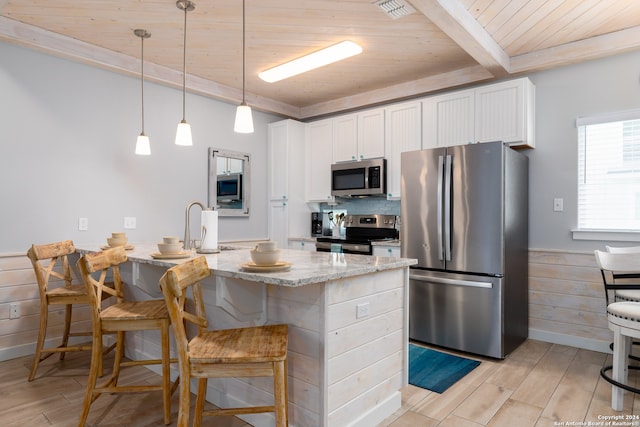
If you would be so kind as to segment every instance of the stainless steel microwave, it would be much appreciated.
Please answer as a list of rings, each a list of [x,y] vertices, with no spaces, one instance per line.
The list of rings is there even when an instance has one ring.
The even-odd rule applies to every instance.
[[[339,163],[331,165],[331,194],[334,196],[361,196],[382,195],[386,195],[386,159],[381,158],[349,162]]]

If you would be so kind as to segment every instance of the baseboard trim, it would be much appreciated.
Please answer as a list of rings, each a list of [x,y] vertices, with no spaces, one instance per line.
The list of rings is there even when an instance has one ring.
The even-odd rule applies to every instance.
[[[574,347],[605,353],[612,353],[609,347],[610,342],[575,336],[540,330],[530,329],[529,332],[529,339]]]
[[[380,424],[383,421],[392,415],[401,408],[402,404],[400,391],[396,391],[385,400],[381,402],[376,406],[349,424],[348,427],[368,427]]]

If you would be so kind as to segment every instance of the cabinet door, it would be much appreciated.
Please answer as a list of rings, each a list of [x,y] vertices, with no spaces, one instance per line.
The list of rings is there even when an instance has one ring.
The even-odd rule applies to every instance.
[[[379,109],[369,110],[358,114],[358,159],[362,159],[381,158],[385,156],[385,109],[381,108]]]
[[[526,129],[534,124],[528,123],[526,114],[528,113],[527,102],[532,95],[531,82],[527,79],[519,79],[490,85],[476,89],[476,142],[502,141],[510,144],[527,141]]]
[[[433,148],[467,144],[475,142],[474,120],[475,102],[474,90],[466,90],[443,95],[433,96],[423,100],[423,115],[424,131],[422,148]]]
[[[422,127],[421,102],[417,101],[394,105],[386,109],[385,114],[385,138],[387,165],[387,198],[391,200],[396,200],[400,198],[400,182],[401,178],[400,161],[401,153],[406,151],[419,150],[421,147],[421,133]]]
[[[333,162],[340,162],[358,160],[358,118],[356,114],[349,114],[349,115],[338,117],[333,120],[333,137],[331,142],[333,150]]]
[[[269,207],[269,239],[277,242],[279,248],[288,248],[288,243],[289,231],[288,227],[289,221],[288,214],[289,216],[289,208],[286,200],[279,201],[271,201]]]
[[[286,200],[288,196],[288,129],[286,121],[269,123],[268,148],[268,188],[269,194],[268,196],[270,200]]]
[[[331,119],[308,123],[306,131],[306,149],[307,166],[306,171],[307,175],[306,192],[307,202],[328,202],[334,200],[331,194],[331,166],[333,157],[332,152],[332,123]]]
[[[400,257],[400,247],[380,246],[374,245],[372,249],[372,255],[375,256],[391,257],[398,258]]]

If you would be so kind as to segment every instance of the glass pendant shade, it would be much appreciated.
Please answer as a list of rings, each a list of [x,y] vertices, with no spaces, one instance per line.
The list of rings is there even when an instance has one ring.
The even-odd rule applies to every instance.
[[[238,133],[253,133],[254,131],[251,106],[250,107],[244,103],[237,107],[236,114],[235,118],[234,131]]]
[[[149,137],[143,133],[141,133],[137,138],[137,140],[135,150],[135,154],[140,155],[149,155],[151,154]]]
[[[190,124],[183,119],[178,125],[176,135],[175,144],[182,146],[192,146],[193,144]]]

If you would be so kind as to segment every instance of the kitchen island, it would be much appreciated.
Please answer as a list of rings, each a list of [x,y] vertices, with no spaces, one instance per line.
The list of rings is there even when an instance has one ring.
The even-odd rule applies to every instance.
[[[289,271],[263,273],[244,271],[241,265],[250,261],[249,249],[235,249],[205,256],[213,275],[202,284],[211,328],[220,329],[274,323],[289,324],[288,370],[289,426],[373,426],[401,407],[400,389],[407,384],[408,368],[407,348],[408,340],[408,284],[409,268],[416,260],[333,253],[282,250],[281,261],[292,263]],[[166,269],[187,259],[158,260],[149,255],[157,250],[155,245],[136,245],[128,254],[130,262],[122,266],[123,277],[133,298],[140,299],[162,297],[157,282]],[[248,404],[270,404],[272,385],[269,378],[245,379],[209,379],[207,399],[220,407]],[[140,358],[159,353],[159,337],[151,332],[126,338],[131,358]],[[273,414],[256,414],[241,417],[254,426],[269,426],[274,424]],[[82,247],[81,251],[100,250],[96,247]]]

